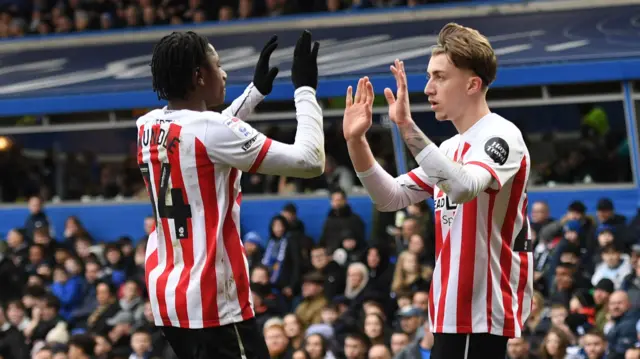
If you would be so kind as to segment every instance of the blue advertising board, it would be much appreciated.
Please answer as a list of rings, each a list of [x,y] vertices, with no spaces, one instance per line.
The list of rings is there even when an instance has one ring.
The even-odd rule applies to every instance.
[[[363,75],[371,76],[377,92],[395,84],[389,72],[389,66],[396,57],[405,60],[411,91],[421,91],[426,82],[424,74],[431,46],[436,43],[438,30],[447,22],[454,21],[478,29],[489,38],[499,57],[500,68],[495,86],[515,86],[612,80],[626,80],[640,78],[640,33],[637,18],[640,13],[640,5],[629,5],[603,8],[537,12],[476,17],[402,21],[389,24],[350,25],[346,16],[344,25],[312,29],[315,39],[321,42],[319,61],[320,85],[317,93],[321,98],[343,95],[346,87]],[[151,40],[142,42],[126,40],[92,45],[82,44],[0,52],[0,115],[35,114],[158,106],[160,102],[150,88],[151,84],[149,63],[154,43],[170,29]],[[280,30],[236,32],[209,37],[221,56],[222,65],[228,74],[228,98],[235,98],[252,79],[253,68],[263,45],[274,32],[279,36],[279,47],[273,55],[272,63],[280,68],[276,86],[268,99],[290,99],[294,93],[290,78],[292,51],[301,30],[287,28],[285,20]]]

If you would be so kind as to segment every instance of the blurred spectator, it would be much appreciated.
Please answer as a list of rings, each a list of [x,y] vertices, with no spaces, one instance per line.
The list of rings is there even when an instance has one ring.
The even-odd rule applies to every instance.
[[[633,347],[638,338],[638,333],[636,329],[637,322],[640,318],[640,312],[631,309],[627,293],[623,291],[616,291],[610,296],[608,306],[609,320],[605,328],[606,337],[609,344],[609,349],[610,353],[608,359],[624,358],[626,350]]]
[[[610,243],[603,248],[602,253],[602,263],[598,265],[592,278],[592,284],[596,285],[601,279],[606,278],[611,280],[614,284],[614,289],[620,289],[626,276],[632,273],[633,269],[630,262],[630,257],[626,254],[622,254],[621,252],[614,243]]]
[[[424,326],[424,335],[406,346],[393,358],[398,359],[428,358],[430,357],[431,348],[433,347],[433,335],[430,331],[429,324],[426,320]],[[393,351],[395,353],[397,349]],[[393,343],[392,346],[393,349]]]
[[[271,359],[283,359],[289,357],[292,353],[290,352],[289,341],[286,335],[283,322],[280,318],[272,318],[265,323],[263,331],[264,332],[264,336]]]
[[[530,348],[530,344],[522,337],[518,338],[511,338],[507,343],[507,359],[535,359],[536,357],[529,353]]]
[[[32,196],[28,202],[28,207],[30,214],[27,218],[24,226],[25,234],[30,239],[34,238],[34,231],[38,228],[51,228],[49,220],[44,212],[43,204],[42,203],[42,199],[36,196]]]
[[[368,359],[392,359],[391,354],[389,350],[385,345],[379,344],[374,344],[370,349],[368,355]]]
[[[28,352],[28,347],[26,344],[25,338],[21,331],[14,326],[8,321],[4,308],[0,306],[0,351],[5,358],[25,359],[29,357]]]
[[[640,309],[640,260],[636,259],[635,263],[635,267],[633,271],[625,278],[622,284],[621,289],[627,292],[630,302],[632,305],[632,309]]]
[[[302,301],[298,305],[295,312],[304,330],[311,325],[321,323],[322,320],[321,315],[323,309],[328,303],[323,290],[323,286],[325,279],[321,273],[317,272],[312,272],[304,276],[302,287]]]
[[[345,284],[346,277],[343,268],[329,257],[325,248],[320,246],[316,246],[311,251],[311,263],[314,270],[318,271],[323,275],[324,279],[323,285],[325,297],[329,299],[333,298],[337,295],[343,293],[346,283]]]
[[[300,251],[297,243],[289,238],[288,227],[288,222],[285,217],[279,215],[273,218],[270,225],[270,237],[267,243],[262,262],[269,269],[270,275],[270,282],[277,288],[282,291],[282,294],[289,300],[293,299],[300,285],[300,274],[301,269],[300,260]]]
[[[84,335],[80,334],[72,337],[69,341],[69,352],[68,350],[69,359],[91,359],[94,355],[96,343],[94,338],[88,335]]]
[[[346,359],[366,359],[370,344],[367,337],[363,334],[358,332],[347,333],[344,343],[344,355]]]
[[[351,233],[356,241],[356,245],[354,249],[359,249],[364,248],[365,234],[364,222],[357,214],[353,212],[347,201],[347,194],[342,190],[338,189],[331,192],[331,209],[325,222],[319,242],[320,245],[327,248],[330,254],[336,249],[342,247],[342,240],[344,237],[343,233],[347,232]]]

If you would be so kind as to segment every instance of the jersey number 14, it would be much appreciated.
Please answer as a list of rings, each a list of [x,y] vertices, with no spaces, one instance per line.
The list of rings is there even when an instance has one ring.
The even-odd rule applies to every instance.
[[[187,219],[192,218],[190,205],[185,202],[181,187],[180,189],[169,185],[169,180],[171,172],[171,165],[168,163],[161,163],[160,180],[160,188],[158,191],[158,205],[156,206],[151,183],[149,163],[140,164],[140,169],[145,181],[150,198],[155,218],[166,219],[173,219],[174,221],[176,236],[179,239],[184,239],[189,237],[187,223]],[[167,195],[171,195],[171,205],[167,205]]]

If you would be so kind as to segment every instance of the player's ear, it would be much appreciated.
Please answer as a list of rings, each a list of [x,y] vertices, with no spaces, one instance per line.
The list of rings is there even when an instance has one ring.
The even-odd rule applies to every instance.
[[[473,94],[477,92],[482,91],[483,85],[483,83],[479,76],[472,76],[469,78],[467,90],[469,94]]]
[[[198,66],[195,70],[194,75],[194,82],[196,85],[197,86],[204,86],[205,84],[204,79],[204,75],[201,68],[199,67]]]

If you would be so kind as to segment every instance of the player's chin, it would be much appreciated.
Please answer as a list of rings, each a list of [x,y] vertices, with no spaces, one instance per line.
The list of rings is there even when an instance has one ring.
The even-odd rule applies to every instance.
[[[448,117],[445,112],[439,111],[435,111],[435,116],[436,120],[441,121],[445,121],[449,118]]]

